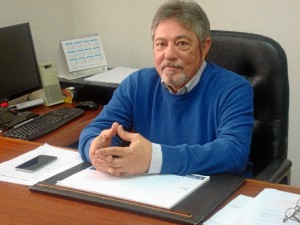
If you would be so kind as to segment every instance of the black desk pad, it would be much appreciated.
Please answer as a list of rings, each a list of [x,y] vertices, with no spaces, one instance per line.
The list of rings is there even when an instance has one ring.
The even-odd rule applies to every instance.
[[[215,209],[239,187],[245,182],[245,178],[243,177],[225,174],[214,175],[210,176],[210,181],[206,183],[180,202],[174,207],[171,209],[160,208],[139,203],[106,196],[97,194],[90,193],[72,189],[60,187],[55,185],[57,181],[62,180],[71,175],[91,166],[89,163],[83,163],[56,175],[46,180],[29,187],[30,191],[34,191],[57,195],[63,197],[82,201],[90,203],[123,210],[151,217],[155,217],[163,220],[175,222],[182,224],[199,224],[203,222],[211,212]]]

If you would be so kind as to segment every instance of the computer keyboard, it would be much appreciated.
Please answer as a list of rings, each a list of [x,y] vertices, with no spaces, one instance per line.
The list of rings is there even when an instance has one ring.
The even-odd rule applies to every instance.
[[[78,117],[84,113],[84,109],[74,108],[59,108],[34,118],[23,123],[18,125],[4,133],[4,136],[14,138],[26,140],[32,140],[42,136],[62,126],[72,120]]]

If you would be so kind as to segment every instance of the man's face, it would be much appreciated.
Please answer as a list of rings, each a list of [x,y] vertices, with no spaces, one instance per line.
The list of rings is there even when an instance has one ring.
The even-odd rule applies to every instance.
[[[169,85],[177,92],[182,87],[198,72],[210,46],[210,38],[201,46],[195,33],[187,29],[175,19],[167,19],[159,23],[154,34],[153,43],[155,67],[162,80]]]

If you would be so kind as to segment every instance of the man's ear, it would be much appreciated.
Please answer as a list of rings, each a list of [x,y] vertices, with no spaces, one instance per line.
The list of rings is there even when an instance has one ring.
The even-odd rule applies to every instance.
[[[209,37],[202,43],[201,48],[202,60],[204,60],[209,51],[209,50],[211,46],[211,38]]]

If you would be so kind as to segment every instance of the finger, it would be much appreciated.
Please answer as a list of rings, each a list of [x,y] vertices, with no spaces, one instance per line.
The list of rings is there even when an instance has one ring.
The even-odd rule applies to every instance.
[[[106,146],[110,141],[117,133],[117,130],[119,125],[116,121],[111,127],[112,128],[107,129],[102,131],[98,137],[95,138],[99,139],[98,142],[99,142],[103,145],[101,146]]]
[[[133,173],[132,168],[127,168],[129,167],[124,166],[124,159],[120,158],[114,158],[112,162],[103,161],[99,161],[99,163],[97,167],[98,168],[102,170],[104,170],[108,173],[118,176],[124,176],[133,175]]]
[[[113,170],[110,170],[110,172],[112,175],[119,176],[130,176],[134,175],[133,171],[127,170],[126,171],[124,167],[115,167],[117,168],[113,168]]]
[[[113,167],[108,167],[98,166],[96,167],[97,171],[101,171],[109,174],[114,174],[115,170]]]
[[[118,163],[112,163],[114,164],[113,166],[109,166],[105,164],[98,164],[95,166],[94,166],[97,170],[98,171],[103,171],[105,172],[116,176],[120,176],[122,172],[123,173],[124,173],[123,168],[122,170],[121,166],[118,166],[114,165]]]
[[[118,176],[128,176],[133,175],[125,171],[123,171],[125,170],[121,167],[117,168],[114,168],[114,170],[110,171],[114,173],[110,173],[113,175]]]
[[[112,175],[117,176],[127,176],[132,175],[122,170],[124,169],[121,168],[102,168],[105,169],[100,171],[103,171]]]
[[[105,158],[110,156],[114,158],[121,157],[123,157],[126,153],[126,147],[109,147],[105,148],[99,149],[96,151],[96,156],[99,158]]]
[[[122,163],[122,159],[118,158],[110,158],[109,160],[98,158],[93,160],[93,165],[101,166],[106,167],[115,167],[113,168],[121,167]]]
[[[117,131],[119,124],[116,122],[115,122],[110,129],[104,130],[92,141],[91,146],[91,150],[94,150],[110,146],[111,140],[116,134],[117,136]],[[95,151],[91,152],[94,153],[94,152]]]
[[[102,141],[101,135],[98,135],[98,136],[94,138],[95,139],[91,142],[90,149],[90,153],[93,153],[94,154],[96,150],[96,149],[101,148],[101,141],[102,143],[101,139]]]
[[[94,164],[94,167],[98,170],[96,171],[101,171],[107,173],[108,173],[115,176],[128,176],[133,174],[127,171],[125,171],[124,167],[120,166],[116,166],[120,164],[118,163],[116,163],[115,159],[113,165],[114,166],[109,166],[101,164],[97,164],[96,167]]]
[[[113,160],[114,156],[110,155],[101,156],[100,154],[97,155],[96,153],[95,156],[92,158],[95,160],[104,160],[110,162]]]
[[[109,139],[113,137],[117,134],[118,127],[120,126],[118,122],[114,122],[111,127],[111,128],[104,131],[102,136],[103,136],[104,139],[109,138]]]
[[[121,138],[122,139],[126,141],[132,142],[134,139],[135,134],[130,132],[128,132],[124,130],[122,125],[119,125],[118,130],[118,134]]]

